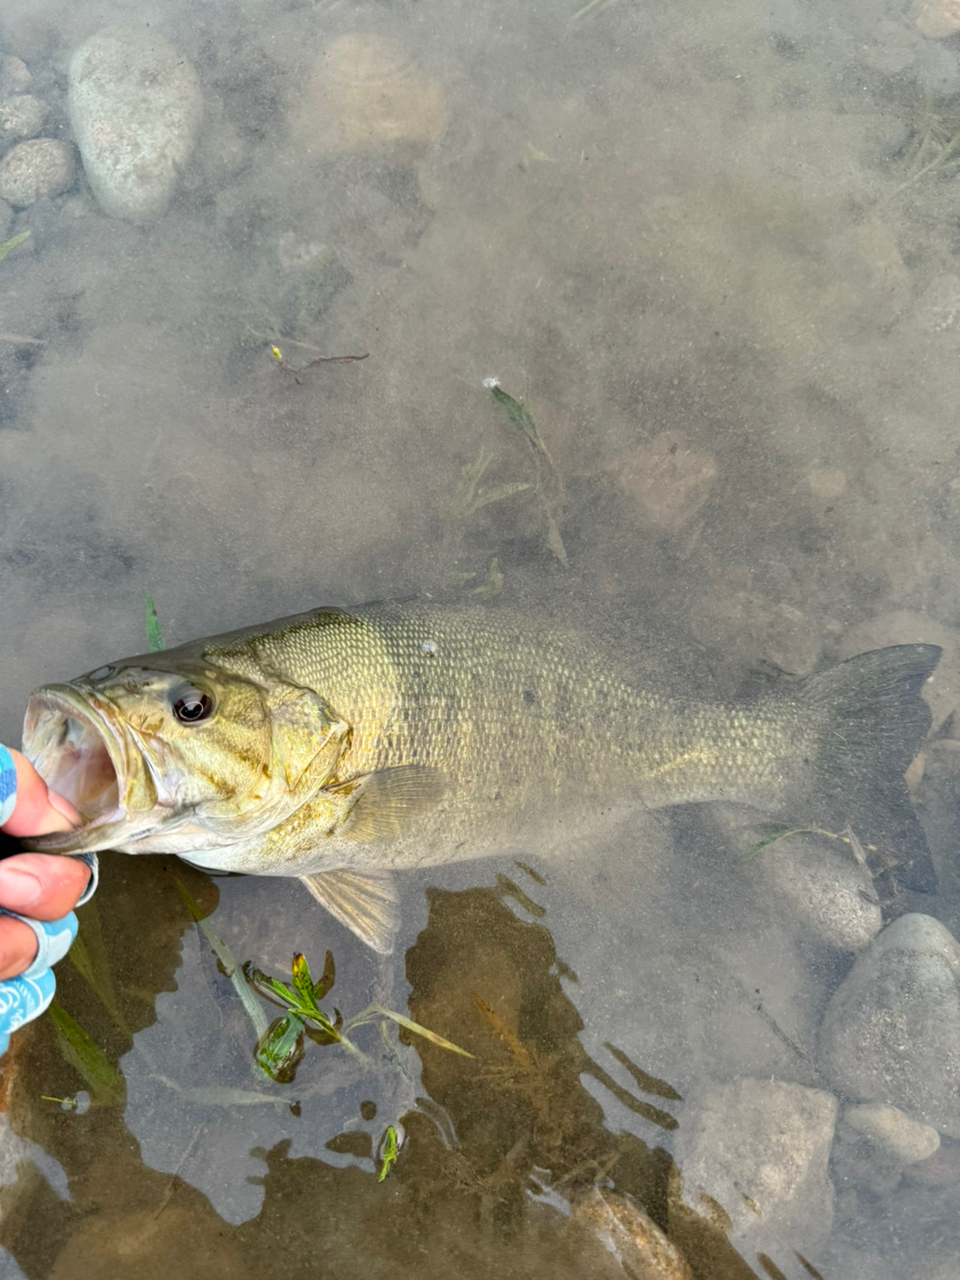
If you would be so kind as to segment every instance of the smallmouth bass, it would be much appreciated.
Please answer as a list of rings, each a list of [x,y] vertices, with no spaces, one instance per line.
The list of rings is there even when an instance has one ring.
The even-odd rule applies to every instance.
[[[901,879],[912,888],[933,888],[932,864],[902,776],[930,726],[920,690],[941,655],[934,645],[898,646],[861,655],[743,705],[672,696],[633,680],[590,638],[505,611],[380,604],[349,610],[326,608],[109,664],[69,683],[44,685],[31,696],[25,717],[23,750],[49,784],[72,801],[85,818],[83,827],[26,842],[35,851],[73,853],[114,848],[130,853],[175,853],[205,869],[300,877],[330,912],[381,953],[392,949],[399,908],[391,871],[523,850],[588,834],[599,812],[633,803],[652,808],[721,799],[853,827],[862,838],[887,845],[898,859]]]

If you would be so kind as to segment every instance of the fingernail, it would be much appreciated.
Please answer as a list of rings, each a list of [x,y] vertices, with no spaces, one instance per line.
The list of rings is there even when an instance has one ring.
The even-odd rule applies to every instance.
[[[28,872],[0,866],[0,904],[13,911],[23,912],[37,903],[43,894],[43,886],[39,878]]]
[[[82,825],[83,818],[70,801],[51,789],[48,789],[48,799],[51,807],[63,816],[70,825],[61,829],[65,830],[72,829]]]

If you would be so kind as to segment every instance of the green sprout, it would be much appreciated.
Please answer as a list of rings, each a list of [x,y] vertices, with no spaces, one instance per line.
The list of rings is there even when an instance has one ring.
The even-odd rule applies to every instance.
[[[535,490],[539,499],[546,530],[546,540],[549,549],[564,567],[568,567],[568,560],[558,523],[564,500],[563,482],[530,412],[522,402],[505,392],[495,377],[484,379],[482,385],[491,392],[494,401],[505,410],[511,426],[525,440],[533,452],[537,475]]]
[[[321,1045],[338,1044],[360,1058],[366,1058],[348,1037],[348,1033],[359,1026],[375,1022],[391,1021],[449,1051],[469,1058],[472,1054],[403,1015],[374,1003],[345,1022],[339,1009],[333,1009],[333,1019],[321,1009],[318,1002],[329,992],[336,980],[333,954],[328,949],[323,972],[319,981],[314,982],[305,956],[298,952],[293,955],[291,986],[265,974],[249,961],[242,968],[248,985],[264,998],[283,1009],[285,1015],[275,1021],[258,1042],[256,1056],[257,1064],[270,1075],[281,1056],[285,1074],[295,1069],[302,1055],[304,1036]]]
[[[145,597],[145,627],[148,646],[151,652],[161,651],[166,647],[162,628],[152,596],[146,592]]]
[[[492,460],[492,456],[481,449],[476,462],[464,465],[461,469],[461,478],[452,505],[454,513],[461,518],[467,518],[485,506],[492,504],[532,487],[529,482],[509,482],[490,489],[480,490],[479,485]]]
[[[378,1182],[382,1183],[397,1160],[399,1152],[398,1130],[392,1125],[387,1127],[378,1148],[378,1154],[381,1164]]]
[[[368,1059],[347,1036],[351,1030],[370,1023],[391,1021],[449,1051],[467,1057],[473,1055],[403,1015],[374,1003],[346,1022],[337,1008],[330,1017],[319,1005],[336,982],[333,954],[328,949],[320,979],[315,981],[305,956],[299,952],[293,955],[291,981],[287,984],[263,972],[251,960],[240,966],[229,949],[213,930],[199,905],[181,882],[177,881],[177,887],[194,919],[206,937],[250,1018],[257,1037],[254,1059],[257,1067],[263,1075],[277,1083],[290,1083],[303,1056],[306,1038],[319,1045],[339,1045],[365,1063]],[[282,1015],[270,1023],[257,996],[282,1009]]]

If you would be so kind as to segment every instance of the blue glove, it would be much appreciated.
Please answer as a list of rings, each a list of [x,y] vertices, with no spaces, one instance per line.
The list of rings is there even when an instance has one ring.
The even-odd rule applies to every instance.
[[[57,921],[39,921],[0,907],[0,914],[21,920],[33,930],[37,940],[37,955],[29,967],[20,976],[0,982],[0,1056],[7,1051],[10,1033],[38,1016],[48,1007],[53,997],[56,983],[51,966],[64,957],[77,934],[78,924],[74,912]],[[0,745],[0,827],[11,817],[16,803],[16,773],[13,759],[6,747]],[[96,854],[84,854],[77,856],[91,868],[91,879],[77,905],[81,905],[90,899],[96,888],[98,877]]]

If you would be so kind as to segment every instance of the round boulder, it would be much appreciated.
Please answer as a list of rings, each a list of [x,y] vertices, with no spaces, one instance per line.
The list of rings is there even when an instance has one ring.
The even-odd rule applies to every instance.
[[[167,41],[155,33],[103,31],[90,38],[75,51],[69,63],[69,105],[71,121],[90,186],[101,208],[110,216],[144,223],[162,214],[172,198],[181,172],[194,150],[202,117],[202,98],[198,78],[190,63]]]

